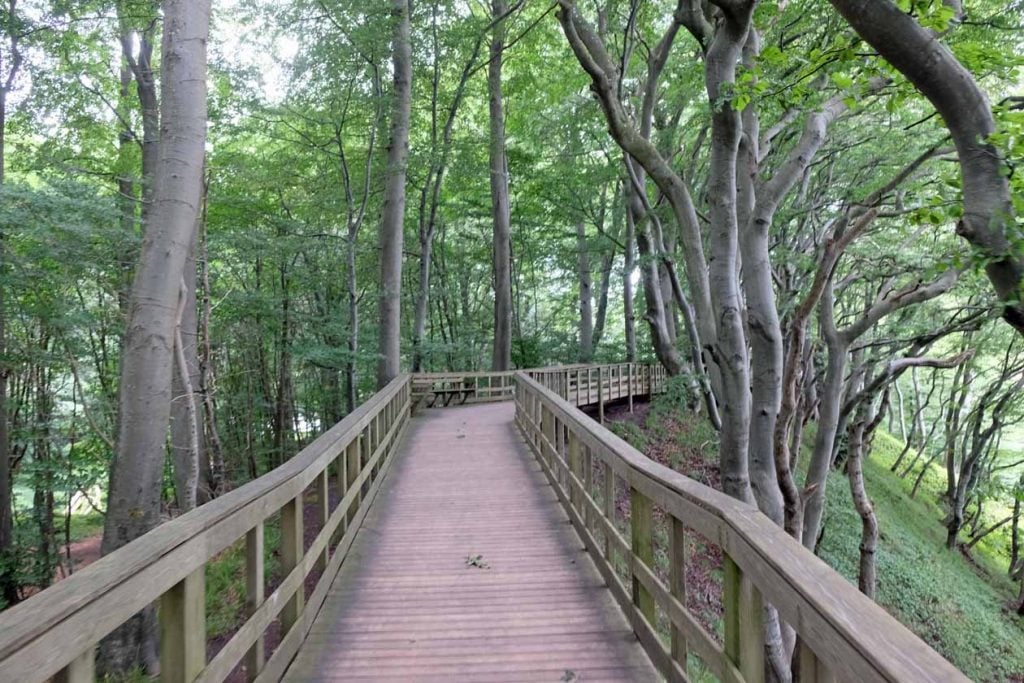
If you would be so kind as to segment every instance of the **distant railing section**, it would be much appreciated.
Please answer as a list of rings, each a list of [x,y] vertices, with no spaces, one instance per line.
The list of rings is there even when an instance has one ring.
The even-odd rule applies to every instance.
[[[799,638],[798,669],[800,683],[887,681],[893,683],[934,681],[966,683],[968,679],[915,635],[754,508],[688,478],[649,459],[574,407],[593,383],[584,369],[569,374],[525,372],[516,375],[516,422],[541,465],[593,559],[653,663],[670,682],[687,682],[687,656],[692,652],[718,680],[730,683],[763,683],[766,665],[763,642],[763,605],[770,602]],[[723,636],[721,644],[687,606],[688,543],[695,540],[720,547],[723,558]],[[628,518],[616,499],[621,488],[628,503]]]
[[[533,369],[523,371],[576,406],[598,405],[599,417],[603,422],[604,403],[627,398],[631,410],[634,396],[657,394],[665,389],[667,374],[662,366],[642,363],[619,363],[595,365],[572,365]],[[444,407],[485,402],[511,400],[515,397],[514,371],[480,371],[473,372],[416,373],[412,377],[413,404],[424,407]]]
[[[514,396],[513,371],[494,371],[492,372],[467,372],[417,373],[412,376],[412,389],[414,404],[429,407],[442,407],[496,401],[511,400]]]
[[[663,366],[654,364],[628,363],[558,367],[526,370],[526,374],[571,404],[578,406],[597,405],[599,422],[604,422],[604,403],[626,398],[631,411],[634,397],[662,393],[666,388],[667,374]]]
[[[222,681],[244,660],[247,680],[278,681],[303,641],[377,491],[409,421],[412,386],[409,375],[402,375],[288,461],[268,474],[159,527],[28,600],[0,614],[0,680],[33,683],[51,679],[77,683],[95,680],[94,650],[98,642],[145,607],[156,602],[161,626],[161,682]],[[207,660],[205,576],[207,562],[245,538],[247,619],[211,660]],[[281,582],[266,596],[264,527],[268,519],[279,514]],[[303,514],[313,500],[318,531],[310,546],[305,548]],[[280,620],[280,642],[268,660],[264,650],[264,634],[273,622]],[[320,579],[307,597],[306,578],[318,570]],[[330,507],[330,471],[334,471],[337,505]]]

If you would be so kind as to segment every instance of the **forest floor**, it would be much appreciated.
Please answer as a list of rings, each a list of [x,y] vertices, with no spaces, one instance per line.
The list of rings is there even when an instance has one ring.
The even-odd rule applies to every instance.
[[[881,605],[975,681],[989,683],[1024,683],[1024,620],[1014,615],[1015,588],[993,560],[976,547],[973,558],[944,550],[945,529],[940,523],[942,512],[936,497],[938,492],[925,484],[916,499],[910,499],[907,488],[910,484],[887,469],[903,445],[887,434],[879,434],[865,469],[866,483],[881,525],[878,556],[878,600]],[[707,423],[665,397],[650,405],[638,404],[632,414],[617,405],[605,411],[610,428],[651,458],[712,487],[718,483],[717,436]],[[861,525],[851,501],[848,483],[842,472],[835,472],[829,477],[823,538],[819,550],[821,557],[854,584],[856,580]],[[714,556],[708,556],[704,563],[713,568],[706,583],[714,584]]]

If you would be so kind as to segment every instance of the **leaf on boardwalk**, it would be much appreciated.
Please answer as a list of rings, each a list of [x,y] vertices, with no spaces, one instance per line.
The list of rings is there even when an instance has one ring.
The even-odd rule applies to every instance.
[[[490,565],[485,561],[483,559],[482,555],[476,554],[478,555],[467,555],[465,559],[466,568],[490,569]]]

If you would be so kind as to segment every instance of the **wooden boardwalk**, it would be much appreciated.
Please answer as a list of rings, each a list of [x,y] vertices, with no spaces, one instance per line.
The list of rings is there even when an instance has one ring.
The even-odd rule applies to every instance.
[[[514,404],[507,402],[425,411],[412,420],[403,444],[306,639],[284,680],[293,681],[343,680],[348,681],[661,681],[610,594],[542,472],[513,425]]]

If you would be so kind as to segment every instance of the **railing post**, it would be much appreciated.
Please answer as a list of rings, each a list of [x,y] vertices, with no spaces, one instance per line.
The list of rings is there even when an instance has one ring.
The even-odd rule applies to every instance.
[[[363,439],[362,432],[352,440],[347,448],[346,485],[346,493],[353,488],[361,470],[361,446]],[[361,499],[361,493],[357,490],[347,514],[347,523],[351,523],[358,509]]]
[[[251,616],[264,601],[265,581],[264,548],[264,524],[261,520],[246,534],[246,598],[245,605],[247,615]],[[265,662],[264,649],[264,640],[262,633],[246,654],[245,663],[246,674],[249,681],[253,681],[262,670]]]
[[[634,363],[630,362],[628,365],[628,390],[627,388],[628,396],[628,408],[630,413],[634,413],[633,397],[634,399],[634,382],[633,378],[634,372]]]
[[[581,468],[580,465],[580,444],[576,436],[572,431],[568,431],[567,437],[568,447],[568,460],[569,470],[572,476],[579,478]],[[570,489],[570,500],[573,507],[580,511],[582,516],[583,512],[580,494],[573,485],[571,476],[569,481]]]
[[[763,683],[764,677],[762,622],[763,603],[761,593],[743,573],[740,568],[727,553],[724,558],[724,616],[725,628],[724,649],[726,657],[740,670],[746,683]]]
[[[92,683],[96,680],[95,669],[94,647],[90,647],[88,650],[81,654],[65,666],[53,679],[54,683]]]
[[[608,461],[604,461],[603,476],[604,493],[603,498],[604,516],[614,528],[615,492],[615,474],[613,469]],[[612,544],[609,534],[605,533],[605,557],[610,563],[612,560]]]
[[[634,562],[642,562],[649,568],[653,568],[654,564],[653,541],[653,506],[650,500],[639,491],[631,487],[630,515],[631,519],[631,545]],[[640,580],[636,572],[631,570],[633,602],[651,625],[656,627],[655,605],[654,598]]]
[[[589,446],[583,446],[583,452],[582,465],[584,469],[583,483],[586,497],[592,496],[593,484],[593,455]],[[585,499],[581,501],[584,521],[587,528],[593,533],[595,521],[592,517],[591,508]]]
[[[669,536],[669,587],[672,596],[686,609],[686,537],[685,528],[682,522],[672,515]],[[674,660],[686,671],[688,649],[684,633],[673,624],[671,631],[671,653]]]
[[[326,528],[330,515],[330,506],[329,489],[328,470],[326,466],[317,479],[317,519],[320,529]],[[329,562],[330,544],[327,543],[317,560],[315,566],[316,569],[322,572],[327,568]]]
[[[281,545],[280,550],[282,575],[286,576],[302,562],[304,547],[303,503],[301,493],[285,504],[281,512]],[[290,631],[299,621],[304,605],[304,582],[300,581],[295,592],[288,600],[281,613],[282,635]]]
[[[542,430],[550,448],[555,449],[555,428],[553,414],[547,407],[541,404],[542,426]],[[541,447],[541,453],[545,454],[545,445],[542,440]],[[550,452],[548,456],[552,467],[554,466],[551,460]],[[557,457],[557,452],[555,452],[553,457]]]
[[[606,384],[604,380],[605,369],[604,366],[599,366],[598,371],[598,400],[599,424],[603,425],[605,421],[604,419],[605,387]]]
[[[206,665],[205,575],[205,565],[198,568],[168,590],[161,598],[159,611],[160,627],[160,653],[161,681],[168,683],[191,683]]]

